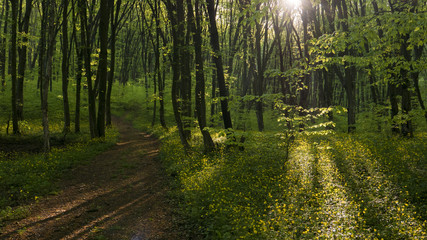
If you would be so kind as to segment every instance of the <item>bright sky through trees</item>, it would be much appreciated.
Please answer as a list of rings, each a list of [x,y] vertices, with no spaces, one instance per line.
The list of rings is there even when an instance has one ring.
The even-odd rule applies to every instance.
[[[301,5],[301,1],[303,0],[282,0],[283,4],[286,8],[293,9],[299,7]]]

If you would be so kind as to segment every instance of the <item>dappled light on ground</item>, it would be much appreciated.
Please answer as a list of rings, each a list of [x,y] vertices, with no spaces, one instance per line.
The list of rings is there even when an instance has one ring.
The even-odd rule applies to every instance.
[[[229,147],[212,154],[204,155],[196,152],[186,156],[179,148],[178,138],[165,138],[162,151],[168,171],[174,173],[182,185],[181,189],[187,212],[200,227],[207,239],[401,239],[424,239],[427,235],[425,191],[423,187],[427,181],[425,176],[427,151],[424,144],[425,138],[398,141],[379,136],[375,138],[362,135],[323,134],[311,134],[307,136],[299,136],[292,145],[287,159],[282,140],[274,135],[252,133],[243,152]]]
[[[134,236],[144,236],[150,239],[181,239],[180,235],[172,230],[175,221],[171,214],[171,209],[166,200],[168,188],[158,157],[158,141],[148,135],[141,134],[120,119],[116,119],[121,135],[120,141],[110,150],[100,155],[93,161],[74,169],[64,177],[64,181],[60,183],[62,191],[39,201],[31,206],[31,213],[28,218],[18,221],[9,223],[3,230],[0,239],[130,239]]]

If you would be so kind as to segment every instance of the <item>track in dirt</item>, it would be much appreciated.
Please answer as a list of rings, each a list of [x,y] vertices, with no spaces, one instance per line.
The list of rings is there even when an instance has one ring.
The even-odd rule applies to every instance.
[[[158,158],[159,142],[154,138],[133,128],[130,123],[120,118],[113,118],[120,135],[119,142],[109,150],[98,156],[87,165],[77,167],[66,174],[60,184],[61,190],[58,195],[47,197],[37,203],[31,205],[31,215],[25,219],[13,222],[3,228],[0,239],[130,239],[134,240],[155,239],[185,239],[178,229],[172,208],[167,199],[168,188],[167,179]]]

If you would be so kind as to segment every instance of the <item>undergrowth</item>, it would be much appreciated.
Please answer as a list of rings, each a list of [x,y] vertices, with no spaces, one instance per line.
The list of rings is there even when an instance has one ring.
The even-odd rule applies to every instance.
[[[47,194],[55,194],[56,188],[55,182],[61,175],[65,171],[78,164],[82,164],[86,163],[102,152],[112,146],[117,140],[117,132],[112,129],[108,129],[104,140],[98,139],[89,140],[85,138],[81,141],[69,144],[65,146],[57,148],[52,148],[51,152],[47,155],[41,153],[37,154],[13,153],[15,154],[0,152],[0,193],[0,223],[5,220],[9,220],[22,217],[22,207],[14,208],[16,206],[24,204],[30,200],[37,200],[38,198]]]
[[[1,146],[0,151],[0,227],[4,221],[18,219],[25,217],[29,214],[29,208],[25,205],[44,196],[57,193],[56,182],[63,173],[78,164],[85,164],[97,155],[112,146],[117,140],[118,132],[114,129],[107,129],[105,139],[89,139],[89,125],[87,121],[87,101],[84,90],[82,94],[81,117],[81,133],[75,133],[63,134],[63,105],[60,82],[53,81],[53,91],[49,93],[49,122],[52,150],[48,155],[40,154],[43,146],[40,101],[39,91],[36,86],[37,81],[26,77],[24,92],[24,121],[19,121],[20,132],[18,136],[11,135],[12,129],[10,115],[10,88],[0,94],[0,142]],[[74,116],[74,96],[71,92],[73,85],[71,80],[70,92],[70,102],[71,116]]]
[[[190,142],[192,147],[187,155],[182,148],[176,127],[172,127],[166,130],[156,125],[152,128],[149,115],[139,114],[141,110],[137,103],[132,102],[132,108],[135,112],[129,112],[128,118],[139,128],[153,132],[162,140],[161,159],[168,175],[175,178],[172,197],[180,203],[179,213],[186,216],[188,226],[196,229],[206,239],[427,239],[427,135],[422,131],[418,131],[413,139],[393,137],[386,131],[349,134],[339,133],[346,130],[338,116],[337,131],[313,131],[308,134],[297,133],[287,153],[289,138],[281,138],[277,131],[260,133],[251,131],[237,133],[245,135],[244,151],[227,147],[222,130],[209,128],[217,147],[216,151],[204,155],[202,139],[198,131],[194,131]],[[358,129],[375,129],[376,125],[358,126]]]

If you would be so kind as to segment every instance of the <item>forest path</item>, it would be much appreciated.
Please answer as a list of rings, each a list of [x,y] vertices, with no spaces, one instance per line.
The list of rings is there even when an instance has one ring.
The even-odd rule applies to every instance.
[[[120,134],[119,142],[109,150],[99,155],[86,165],[78,166],[65,175],[61,181],[59,194],[47,197],[31,205],[31,214],[25,219],[11,223],[3,229],[0,239],[127,239],[134,240],[157,239],[185,239],[177,230],[176,219],[172,212],[172,206],[167,202],[168,181],[158,158],[159,148],[158,140],[133,128],[131,124],[121,118],[114,117],[113,120]]]

